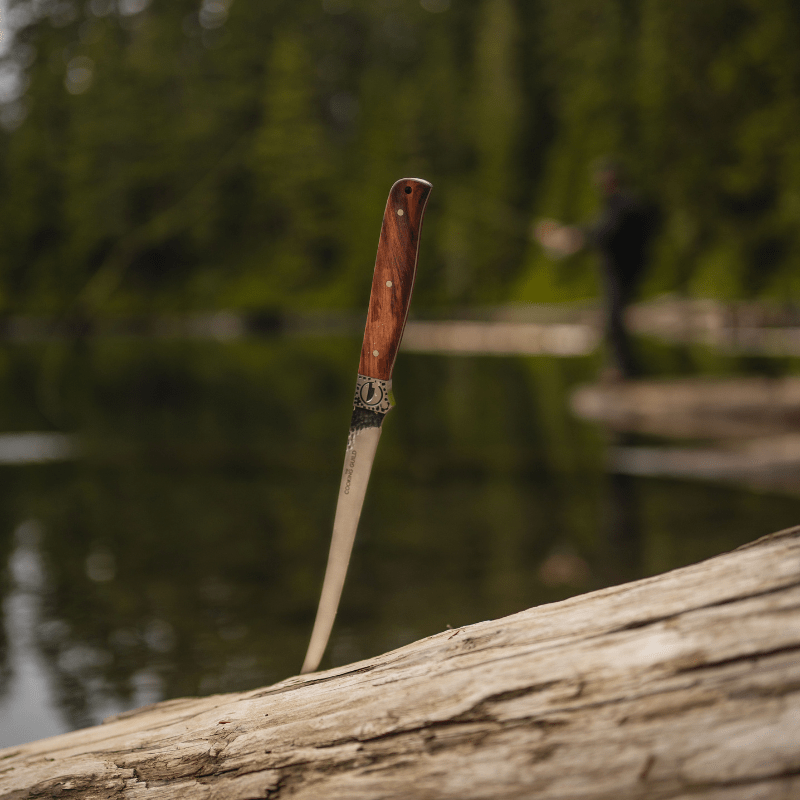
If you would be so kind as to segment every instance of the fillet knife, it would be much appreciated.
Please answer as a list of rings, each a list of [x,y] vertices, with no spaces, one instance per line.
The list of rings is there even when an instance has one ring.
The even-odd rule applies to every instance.
[[[316,670],[325,651],[337,612],[360,516],[384,418],[394,403],[391,394],[393,368],[407,318],[415,278],[421,226],[432,184],[420,179],[406,178],[398,181],[391,187],[382,223],[354,398],[354,404],[327,565],[317,613],[308,649],[301,672],[306,673]]]

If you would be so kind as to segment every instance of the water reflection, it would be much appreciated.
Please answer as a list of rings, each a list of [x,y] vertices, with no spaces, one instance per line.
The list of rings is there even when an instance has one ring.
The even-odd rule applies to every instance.
[[[634,578],[644,573],[644,562],[641,499],[637,481],[624,471],[616,469],[612,466],[606,477],[606,521],[600,532],[602,545],[605,552],[602,569],[603,582],[609,584],[620,583]],[[633,437],[625,434],[616,434],[609,437],[608,447],[613,453],[621,448],[634,445]]]
[[[57,712],[58,692],[54,690],[45,649],[50,636],[66,625],[62,622],[42,623],[42,594],[46,581],[40,552],[41,530],[37,520],[27,520],[18,526],[10,539],[13,545],[8,562],[9,591],[3,599],[4,628],[5,632],[0,687],[3,696],[0,747],[61,732],[64,728],[66,720]]]
[[[16,464],[39,463],[69,459],[78,456],[78,447],[73,438],[59,433],[42,432],[0,433],[0,464]]]
[[[800,495],[800,378],[740,376],[726,379],[702,377],[686,378],[679,380],[642,380],[613,384],[588,385],[579,388],[571,395],[571,406],[580,417],[600,422],[616,433],[614,442],[609,449],[609,465],[614,474],[685,478],[734,483],[755,488]],[[642,442],[635,434],[649,434]]]
[[[359,339],[290,339],[217,342],[135,342],[95,340],[78,351],[66,349],[47,377],[62,431],[81,437],[81,458],[60,463],[0,467],[0,550],[7,643],[0,647],[0,676],[8,690],[0,702],[0,729],[7,744],[98,721],[108,714],[162,698],[252,688],[296,673],[303,659],[324,568],[349,418]],[[446,628],[513,612],[589,589],[687,564],[795,522],[800,501],[604,472],[607,442],[597,428],[573,419],[566,406],[570,390],[592,377],[596,365],[589,359],[444,357],[404,354],[396,366],[397,407],[385,424],[336,630],[324,666],[363,658]],[[8,350],[0,384],[7,430],[45,429],[48,417],[39,410],[41,349],[18,345]],[[39,578],[25,589],[30,602],[25,623],[15,611],[20,524],[36,519],[35,556]],[[38,671],[37,693],[57,716],[34,730],[17,728],[10,710],[30,700],[22,651]]]

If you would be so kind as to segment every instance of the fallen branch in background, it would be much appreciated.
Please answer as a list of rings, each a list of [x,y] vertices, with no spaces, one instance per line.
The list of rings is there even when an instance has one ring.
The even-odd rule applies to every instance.
[[[800,794],[800,528],[794,528],[693,566],[433,636],[373,659],[244,693],[169,701],[119,716],[106,724],[0,752],[0,799],[5,800],[55,796],[76,798],[327,798],[569,798],[785,798]]]
[[[800,379],[794,376],[776,378],[742,376],[724,379],[704,377],[642,380],[581,386],[573,392],[570,402],[573,412],[580,418],[600,424],[619,434],[635,433],[700,442],[693,446],[635,445],[622,443],[623,436],[609,446],[608,460],[610,469],[621,474],[708,480],[733,483],[756,489],[797,495],[800,491]]]

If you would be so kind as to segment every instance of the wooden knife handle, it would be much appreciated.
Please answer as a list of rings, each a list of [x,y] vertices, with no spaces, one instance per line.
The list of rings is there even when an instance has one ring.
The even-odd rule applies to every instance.
[[[394,364],[407,318],[415,277],[420,235],[425,207],[432,187],[427,181],[414,178],[400,179],[393,185],[389,194],[381,230],[366,325],[358,372],[364,376],[385,380],[391,379]]]

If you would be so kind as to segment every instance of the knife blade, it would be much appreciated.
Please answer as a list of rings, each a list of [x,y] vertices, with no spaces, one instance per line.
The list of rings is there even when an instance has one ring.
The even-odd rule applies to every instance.
[[[384,418],[392,406],[392,373],[409,309],[416,271],[420,235],[425,208],[432,186],[426,180],[407,178],[395,182],[389,193],[381,229],[355,391],[354,406],[348,438],[328,560],[315,622],[301,673],[313,672],[317,669],[326,648],[334,623],[346,576],[353,545]]]

